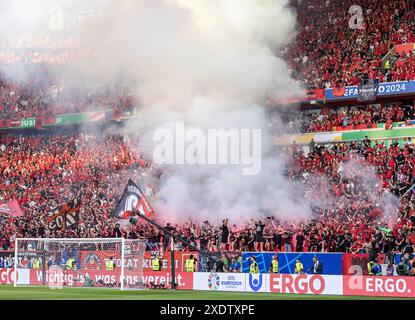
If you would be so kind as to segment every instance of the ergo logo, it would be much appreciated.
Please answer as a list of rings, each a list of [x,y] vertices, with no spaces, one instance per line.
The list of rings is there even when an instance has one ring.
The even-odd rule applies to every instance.
[[[275,275],[270,275],[270,291],[277,293],[287,293],[310,294],[320,294],[324,292],[325,288],[325,281],[323,277],[319,275],[314,275],[310,276],[304,275],[277,274]]]
[[[4,268],[0,269],[0,284],[13,284],[14,282],[14,268]],[[18,280],[18,275],[17,278]]]

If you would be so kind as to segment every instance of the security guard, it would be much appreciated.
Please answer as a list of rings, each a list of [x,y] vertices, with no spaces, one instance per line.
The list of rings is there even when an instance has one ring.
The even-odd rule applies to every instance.
[[[40,269],[41,265],[40,267],[40,260],[35,258],[34,259],[34,260],[32,264],[32,269]]]
[[[270,273],[279,273],[279,266],[277,256],[278,255],[274,255],[271,262],[270,269]]]
[[[76,269],[76,261],[74,257],[75,256],[72,256],[67,260],[66,265],[66,269]]]
[[[372,273],[376,276],[381,276],[382,274],[382,268],[380,264],[378,262],[376,258],[372,261],[374,262],[374,266],[372,268]]]
[[[113,271],[115,268],[115,264],[113,260],[113,257],[110,257],[106,262],[106,270],[109,271]]]
[[[304,274],[304,269],[303,265],[299,259],[296,260],[296,261],[294,273],[297,274]]]
[[[153,260],[152,261],[152,270],[155,271],[161,271],[161,264],[157,254],[156,254]]]
[[[195,270],[195,261],[196,261],[192,253],[189,258],[186,260],[185,269],[186,267],[186,272],[194,272]]]
[[[255,274],[259,273],[258,262],[257,264],[255,256],[251,256],[253,257],[247,259],[251,261],[251,262],[249,270],[249,273],[254,274]]]
[[[386,71],[390,70],[390,60],[387,60],[385,63],[384,68]]]
[[[407,263],[406,262],[404,257],[402,255],[401,262],[397,265],[397,269],[396,270],[398,275],[401,276],[409,276],[409,272]]]
[[[368,275],[374,275],[373,269],[376,264],[372,259],[371,261],[370,261],[367,263]]]

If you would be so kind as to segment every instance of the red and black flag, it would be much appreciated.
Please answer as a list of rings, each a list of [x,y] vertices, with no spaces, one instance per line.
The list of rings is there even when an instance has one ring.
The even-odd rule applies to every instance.
[[[80,213],[81,196],[78,196],[69,202],[62,205],[56,208],[49,213],[49,217],[47,219],[47,224],[50,231],[62,230],[63,231],[69,228],[76,228],[78,225]]]
[[[154,212],[145,196],[136,184],[130,179],[129,180],[124,190],[123,194],[117,205],[116,209],[110,215],[119,219],[126,219],[134,213],[138,213],[147,217],[150,217]]]

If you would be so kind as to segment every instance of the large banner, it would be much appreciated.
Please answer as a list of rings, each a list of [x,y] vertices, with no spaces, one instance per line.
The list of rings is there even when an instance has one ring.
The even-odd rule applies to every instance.
[[[415,81],[403,81],[401,82],[395,82],[379,83],[377,90],[377,96],[383,96],[402,95],[415,93]],[[332,88],[325,90],[326,96],[326,100],[337,100],[352,99],[356,100],[359,94],[358,91],[358,86],[347,86],[344,91],[339,94],[339,92],[334,92]]]
[[[78,251],[77,257],[79,258],[80,268],[92,270],[98,270],[105,269],[105,263],[111,256],[117,268],[121,267],[121,262],[120,251],[114,250],[109,250],[101,251],[98,250],[94,251]],[[185,272],[185,263],[192,253],[196,259],[199,259],[199,253],[195,252],[175,252],[175,272]],[[171,263],[170,252],[164,252],[162,257],[159,256],[162,271],[171,271]],[[144,258],[142,261],[144,271],[152,271],[152,260],[154,256],[153,252],[145,251]],[[139,261],[138,257],[132,258],[126,256],[126,267],[134,269],[138,268]]]
[[[313,266],[313,257],[317,255],[319,261],[323,263],[323,274],[338,275],[342,275],[342,253],[303,253],[299,252],[295,253],[288,253],[280,252],[278,254],[278,258],[280,273],[289,274],[293,274],[294,272],[296,260],[299,259],[302,263],[306,272]],[[242,272],[249,272],[249,267],[250,263],[245,259],[254,255],[255,256],[261,273],[268,273],[272,258],[276,254],[272,252],[244,252],[243,257]]]
[[[343,276],[343,295],[358,296],[374,296],[397,297],[415,297],[415,277],[400,277],[392,276],[388,277],[384,276]]]
[[[64,272],[46,271],[44,274],[42,270],[26,270],[30,272],[30,285],[45,285],[59,283],[72,287],[81,287],[85,286],[87,277],[91,278],[94,282],[94,287],[98,286],[107,287],[119,287],[121,277],[120,270],[118,269],[112,271],[102,270],[86,270],[82,269],[78,270],[67,270]],[[142,274],[141,279],[137,273],[131,272],[125,272],[124,278],[126,283],[130,286],[138,285],[141,281],[148,285],[157,285],[170,283],[172,279],[171,274],[167,271],[154,272],[152,271],[147,271]],[[189,290],[193,289],[193,273],[179,272],[175,274],[175,278],[177,285],[176,289],[182,290],[185,289]],[[45,281],[43,281],[43,275],[45,275]],[[22,284],[19,280],[18,284]]]

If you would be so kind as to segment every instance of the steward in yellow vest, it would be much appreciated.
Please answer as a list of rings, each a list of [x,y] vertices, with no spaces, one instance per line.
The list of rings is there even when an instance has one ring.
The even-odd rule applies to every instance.
[[[194,272],[195,270],[195,263],[196,259],[195,261],[194,257],[192,253],[189,258],[186,261],[186,266],[185,264],[186,272]]]
[[[272,261],[271,260],[270,271],[272,273],[279,273],[279,266],[278,262],[277,255],[274,255]]]
[[[249,272],[249,273],[254,274],[255,274],[259,273],[258,262],[257,264],[255,256],[251,256],[253,257],[247,259],[251,261]]]
[[[303,265],[299,259],[296,260],[296,261],[294,273],[297,274],[304,274],[304,269]]]
[[[74,257],[73,256],[69,258],[66,263],[66,269],[76,269],[76,262]]]
[[[372,260],[373,261],[369,261],[367,264],[368,271],[368,275],[374,275],[373,268],[374,267],[376,263]]]
[[[106,261],[106,270],[109,271],[113,271],[115,267],[115,264],[113,260],[113,257],[110,257],[109,260]]]
[[[152,261],[152,270],[155,271],[161,271],[161,266],[160,261],[158,257],[159,256],[155,256],[155,257]]]
[[[37,259],[36,258],[33,262],[32,267],[32,269],[40,269],[41,265],[40,267],[40,261]]]

